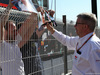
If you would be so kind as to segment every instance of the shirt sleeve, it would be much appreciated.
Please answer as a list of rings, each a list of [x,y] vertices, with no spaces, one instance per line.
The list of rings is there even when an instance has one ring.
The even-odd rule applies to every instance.
[[[78,40],[78,37],[70,37],[64,34],[63,33],[56,30],[55,31],[52,35],[54,36],[52,37],[54,37],[61,43],[65,46],[67,46],[68,50],[75,50],[76,49],[76,45]]]
[[[93,72],[93,73],[97,74],[99,73],[100,75],[100,49],[96,50],[91,51],[90,56],[89,54],[89,59],[88,59]],[[95,74],[93,74],[93,75],[94,75]]]
[[[2,47],[5,43],[5,41],[1,41],[0,44],[0,68],[1,66],[1,57],[2,53],[1,55],[2,51]]]
[[[1,41],[0,43],[0,69],[1,67]]]

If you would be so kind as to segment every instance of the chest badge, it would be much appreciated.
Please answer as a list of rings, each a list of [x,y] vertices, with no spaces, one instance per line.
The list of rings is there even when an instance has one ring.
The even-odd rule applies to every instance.
[[[78,57],[75,55],[75,59],[76,61]]]

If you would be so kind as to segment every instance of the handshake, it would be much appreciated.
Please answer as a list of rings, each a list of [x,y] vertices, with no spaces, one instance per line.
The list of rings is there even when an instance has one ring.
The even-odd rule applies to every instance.
[[[39,31],[43,30],[44,28],[45,25],[46,27],[47,23],[51,24],[51,22],[53,26],[57,26],[57,23],[55,21],[53,16],[55,12],[52,10],[47,10],[49,11],[45,11],[45,20],[46,22],[42,24],[40,28],[39,27]]]

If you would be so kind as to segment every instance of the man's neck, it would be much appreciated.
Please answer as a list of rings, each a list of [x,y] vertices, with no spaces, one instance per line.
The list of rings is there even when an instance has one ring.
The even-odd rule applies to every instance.
[[[89,31],[87,32],[86,32],[79,36],[81,38],[90,33],[94,31]]]

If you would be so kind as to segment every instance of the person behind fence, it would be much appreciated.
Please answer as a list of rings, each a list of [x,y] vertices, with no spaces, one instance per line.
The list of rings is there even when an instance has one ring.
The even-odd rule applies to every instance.
[[[22,26],[21,26],[19,30],[17,30],[15,23],[12,21],[8,21],[9,16],[11,9],[13,6],[14,5],[10,2],[13,0],[9,0],[9,4],[5,10],[5,11],[0,14],[0,68],[2,72],[2,75],[25,75],[24,70],[24,65],[22,59],[22,55],[20,51],[20,49],[29,39],[33,33],[35,29],[35,25],[37,24],[37,19],[36,19],[32,17],[37,17],[37,14],[35,13],[31,13],[31,14],[26,20]]]
[[[72,71],[72,75],[86,75],[90,74],[95,75],[100,74],[100,40],[96,35],[94,31],[95,29],[95,27],[97,23],[97,19],[95,15],[96,14],[90,13],[80,13],[77,17],[76,23],[74,27],[75,27],[76,31],[76,32],[78,36],[74,37],[75,36],[71,37],[60,32],[55,29],[54,28],[52,25],[52,24],[47,23],[46,28],[47,26],[47,29],[52,33],[52,37],[53,36],[60,42],[64,45],[67,46],[68,50],[75,50],[74,54],[73,65]]]
[[[21,48],[20,49],[22,53],[22,56],[23,58],[30,57],[26,59],[23,59],[25,72],[26,75],[30,74],[33,75],[43,75],[43,70],[41,58],[38,50],[38,40],[41,36],[45,29],[44,29],[40,31],[37,29],[36,30],[33,34],[28,42]],[[38,12],[42,12],[40,11],[43,10],[42,8],[38,6]]]

